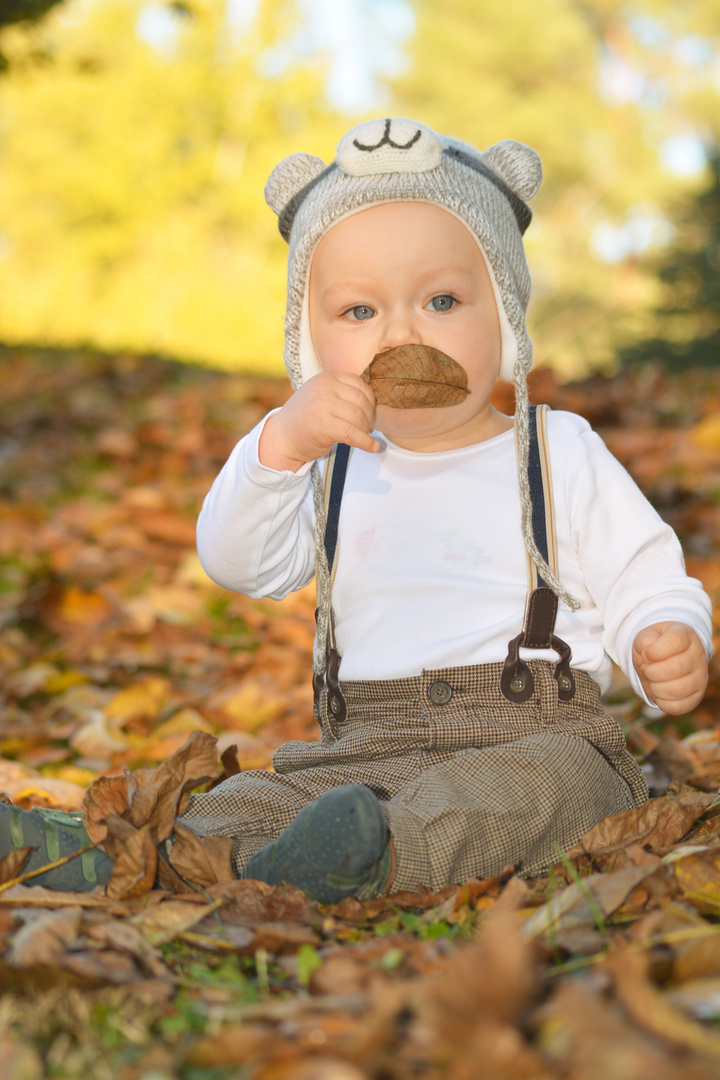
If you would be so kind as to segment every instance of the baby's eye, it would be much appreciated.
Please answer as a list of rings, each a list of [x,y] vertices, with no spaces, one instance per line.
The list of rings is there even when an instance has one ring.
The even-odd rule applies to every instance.
[[[432,298],[432,299],[426,307],[438,312],[445,312],[451,309],[456,303],[455,299],[451,296],[447,294],[442,294]]]
[[[344,313],[345,316],[351,319],[360,321],[370,319],[376,314],[375,310],[371,307],[367,305],[358,305],[353,307]]]

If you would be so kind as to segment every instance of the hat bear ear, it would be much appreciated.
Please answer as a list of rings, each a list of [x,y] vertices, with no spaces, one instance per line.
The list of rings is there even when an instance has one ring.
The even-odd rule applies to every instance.
[[[268,179],[264,191],[266,201],[271,208],[279,215],[297,193],[325,169],[325,164],[319,157],[305,153],[295,153],[282,160],[275,168]]]
[[[531,199],[538,191],[542,181],[542,168],[539,155],[532,149],[524,144],[511,140],[505,140],[495,144],[483,153],[482,157],[495,173],[499,175],[522,200]]]

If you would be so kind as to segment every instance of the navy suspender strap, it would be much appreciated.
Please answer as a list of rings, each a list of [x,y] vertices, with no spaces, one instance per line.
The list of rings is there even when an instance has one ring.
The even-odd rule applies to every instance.
[[[335,445],[329,458],[325,481],[326,524],[324,542],[328,565],[330,571],[331,579],[334,575],[334,567],[337,550],[339,515],[347,470],[351,449],[348,445],[340,443]]]
[[[331,583],[334,578],[337,555],[339,518],[347,469],[352,450],[350,446],[338,442],[328,456],[324,479],[325,528],[324,543]],[[313,675],[314,713],[318,721],[320,696],[326,684],[328,691],[328,706],[338,722],[344,720],[347,714],[347,706],[339,684],[340,657],[335,644],[334,615],[331,604],[329,616],[325,673]]]
[[[560,656],[553,671],[558,687],[558,698],[563,701],[572,700],[575,692],[575,681],[570,667],[571,657],[570,647],[554,634],[559,598],[545,583],[533,561],[527,556],[528,584],[528,600],[522,632],[510,642],[501,677],[501,692],[511,703],[528,701],[534,690],[534,681],[529,666],[519,657],[519,649],[553,649]],[[529,407],[529,434],[528,477],[532,509],[532,525],[535,544],[553,572],[557,577],[557,549],[555,519],[547,428],[548,406],[534,406]]]
[[[545,490],[542,460],[540,454],[540,447],[538,439],[538,411],[537,406],[531,406],[529,410],[529,448],[528,477],[531,503],[532,507],[532,526],[535,542],[543,558],[547,562],[549,558],[547,532],[547,522],[545,510]],[[547,584],[538,572],[537,577],[537,586],[541,587]],[[544,417],[546,409],[539,414]]]
[[[529,407],[528,479],[532,510],[532,522],[533,536],[538,550],[556,576],[558,572],[554,502],[547,427],[548,405]],[[537,588],[547,586],[531,558],[527,554],[528,596]]]

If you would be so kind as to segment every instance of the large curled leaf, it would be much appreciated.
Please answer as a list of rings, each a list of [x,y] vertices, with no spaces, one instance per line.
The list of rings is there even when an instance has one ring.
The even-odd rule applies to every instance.
[[[468,395],[467,374],[459,364],[441,351],[431,347],[418,344],[407,344],[377,354],[363,373],[363,377],[373,390],[378,404],[396,408],[434,408],[460,404]]]

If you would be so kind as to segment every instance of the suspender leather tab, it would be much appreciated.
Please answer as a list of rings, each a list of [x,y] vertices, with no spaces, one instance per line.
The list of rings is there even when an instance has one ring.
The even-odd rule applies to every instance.
[[[554,627],[558,608],[558,597],[547,587],[538,587],[530,596],[527,615],[523,633],[523,645],[527,648],[539,649],[551,647]]]
[[[534,691],[534,680],[530,668],[519,656],[519,648],[542,649],[553,649],[559,656],[553,674],[558,686],[558,698],[562,701],[571,701],[575,692],[575,682],[570,665],[572,652],[568,644],[554,634],[554,627],[558,604],[558,597],[548,587],[539,587],[532,592],[529,599],[527,615],[523,631],[509,643],[508,653],[501,676],[501,691],[508,700],[521,703],[530,699]]]

